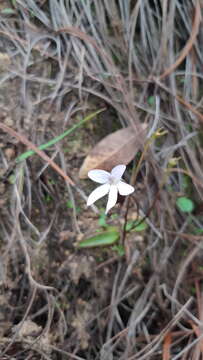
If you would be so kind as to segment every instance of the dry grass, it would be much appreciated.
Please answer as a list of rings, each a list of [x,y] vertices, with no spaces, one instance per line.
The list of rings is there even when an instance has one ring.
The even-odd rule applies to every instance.
[[[1,133],[1,158],[2,174],[12,168],[14,153],[23,151],[20,139],[24,136],[37,145],[42,144],[88,112],[106,106],[108,119],[101,118],[98,125],[83,131],[80,139],[89,132],[94,137],[94,130],[110,133],[116,117],[122,126],[132,125],[136,131],[142,121],[148,123],[148,138],[160,128],[167,130],[167,134],[152,143],[141,166],[137,179],[138,197],[141,214],[148,216],[148,229],[143,238],[139,238],[127,260],[112,257],[102,264],[97,264],[98,252],[81,253],[65,243],[73,243],[97,216],[91,209],[87,214],[85,206],[86,185],[79,181],[77,176],[83,144],[74,152],[64,153],[62,145],[55,145],[47,154],[77,184],[74,190],[49,167],[49,163],[35,156],[15,167],[15,183],[2,182],[0,227],[1,231],[1,272],[2,290],[1,301],[5,314],[1,342],[1,359],[63,359],[138,360],[201,359],[203,355],[202,310],[202,236],[193,232],[203,228],[202,210],[203,196],[202,99],[203,77],[201,73],[203,54],[202,44],[203,40],[200,5],[198,0],[152,1],[113,0],[109,1],[73,0],[16,0],[3,2],[2,9],[13,7],[13,14],[6,16],[1,8],[0,27],[2,64],[0,70],[1,93],[0,98],[2,124],[12,127],[19,136],[13,138],[5,131]],[[177,209],[176,200],[179,195],[189,196],[197,206],[193,214],[182,213]],[[80,267],[84,258],[89,265],[80,275],[72,274],[74,266]],[[71,199],[74,208],[67,213],[63,197]],[[58,240],[64,230],[68,231],[68,241]],[[85,215],[78,215],[76,207],[79,202]],[[37,329],[28,332],[29,319]],[[176,164],[170,165],[173,158],[179,159]],[[52,198],[52,202],[45,201],[45,195]],[[130,208],[135,208],[136,195]],[[139,140],[143,151],[143,139]]]

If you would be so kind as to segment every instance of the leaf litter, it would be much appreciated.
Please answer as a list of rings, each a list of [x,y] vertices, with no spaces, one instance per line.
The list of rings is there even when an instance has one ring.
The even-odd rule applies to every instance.
[[[0,202],[0,243],[4,274],[1,280],[1,306],[6,316],[2,317],[0,357],[22,359],[117,359],[154,360],[190,358],[201,359],[202,250],[200,246],[202,225],[202,141],[200,125],[202,118],[201,92],[202,86],[201,68],[202,40],[199,2],[184,1],[168,2],[167,6],[156,0],[152,2],[103,1],[91,3],[85,1],[53,2],[28,0],[24,2],[3,0],[1,10],[12,8],[9,13],[1,12],[0,100],[1,112],[0,124],[12,128],[21,138],[14,138],[6,132],[0,132],[1,197]],[[85,204],[92,184],[78,178],[79,170],[85,178],[89,169],[95,167],[109,170],[118,163],[129,164],[130,174],[137,163],[135,155],[145,144],[146,138],[160,128],[168,131],[163,139],[152,142],[136,173],[135,193],[127,204],[120,201],[113,214],[105,218],[105,231],[112,226],[117,228],[122,239],[124,225],[137,221],[137,216],[145,219],[147,227],[139,233],[130,230],[125,233],[124,244],[118,244],[126,253],[121,256],[111,247],[77,249],[75,242],[90,238],[103,228],[98,224],[100,208],[87,209]],[[107,110],[92,127],[77,128],[77,147],[72,148],[68,138],[51,144],[44,152],[76,183],[74,188],[57,175],[45,158],[31,157],[15,168],[13,159],[27,150],[21,143],[22,136],[38,147],[55,139],[87,116],[103,107]],[[176,204],[180,196],[193,201],[195,211],[181,211]],[[148,124],[142,137],[133,137],[143,124]],[[17,338],[15,326],[20,325],[24,331],[23,336]],[[190,177],[189,187],[183,190],[184,176]],[[92,149],[82,165],[81,161],[88,149]],[[178,162],[172,165],[173,158],[179,158]],[[30,333],[29,325],[37,330]],[[45,347],[41,342],[45,335]],[[69,200],[72,206],[66,207]],[[191,138],[192,133],[199,135]]]

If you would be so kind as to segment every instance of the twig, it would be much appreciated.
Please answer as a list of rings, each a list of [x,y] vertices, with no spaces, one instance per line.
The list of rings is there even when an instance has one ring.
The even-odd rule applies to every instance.
[[[20,134],[11,128],[4,124],[0,124],[0,128],[11,135],[12,136],[16,138],[22,143],[27,146],[40,156],[42,159],[49,163],[49,165],[63,177],[70,185],[75,186],[75,184],[68,175],[66,175],[62,169],[52,160],[41,150],[38,149],[38,147],[28,140],[24,135]]]

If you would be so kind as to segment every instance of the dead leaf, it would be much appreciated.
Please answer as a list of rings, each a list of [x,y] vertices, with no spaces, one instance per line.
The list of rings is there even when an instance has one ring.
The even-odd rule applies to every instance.
[[[104,138],[93,148],[85,159],[80,169],[79,173],[79,177],[82,179],[86,178],[89,171],[93,169],[101,169],[109,171],[115,166],[119,164],[123,164],[127,165],[134,157],[136,153],[140,148],[138,138],[143,137],[142,144],[144,141],[146,125],[142,123],[140,126],[141,130],[136,134],[134,130],[131,126],[117,131],[109,135]]]

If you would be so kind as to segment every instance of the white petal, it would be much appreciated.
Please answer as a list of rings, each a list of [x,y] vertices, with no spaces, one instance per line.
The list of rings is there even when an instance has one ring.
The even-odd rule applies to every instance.
[[[119,194],[125,196],[123,195],[128,195],[134,192],[135,188],[134,190],[134,187],[122,181],[120,181],[117,185],[119,193]]]
[[[110,185],[109,184],[105,184],[103,185],[102,185],[95,189],[89,196],[87,202],[87,206],[92,205],[93,203],[107,194],[108,194],[110,187]]]
[[[105,214],[107,214],[110,209],[115,206],[115,205],[117,201],[118,192],[117,185],[111,185],[110,188],[108,199],[107,205],[106,208]]]
[[[92,180],[94,181],[102,184],[108,182],[109,176],[110,178],[110,173],[109,173],[106,171],[98,169],[93,169],[95,170],[90,170],[88,173],[88,177]]]
[[[120,180],[126,168],[126,166],[124,165],[118,165],[116,166],[112,169],[111,174],[113,176],[118,180]]]

